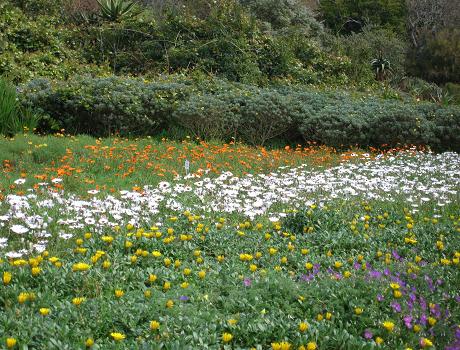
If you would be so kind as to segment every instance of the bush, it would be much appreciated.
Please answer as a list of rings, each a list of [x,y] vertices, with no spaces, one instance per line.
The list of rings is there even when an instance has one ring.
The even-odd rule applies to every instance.
[[[435,111],[432,121],[435,124],[434,133],[439,143],[433,145],[436,151],[451,151],[460,152],[460,107],[456,106],[454,107],[450,107],[443,109],[439,109]]]
[[[41,122],[42,127],[51,128],[53,121],[71,133],[85,133],[96,136],[105,136],[116,133],[126,136],[157,135],[163,130],[185,130],[195,136],[205,139],[219,138],[225,140],[232,136],[254,145],[264,145],[276,138],[282,139],[289,143],[305,140],[342,148],[357,145],[361,146],[392,147],[405,144],[428,145],[437,150],[460,150],[460,108],[446,108],[434,103],[382,99],[358,94],[353,95],[339,91],[321,91],[299,86],[274,88],[261,88],[214,79],[207,79],[198,75],[193,78],[179,77],[150,83],[141,79],[116,77],[104,78],[81,77],[69,81],[52,84],[46,80],[35,80],[21,87],[20,99],[23,106],[32,107],[45,116]]]
[[[340,1],[332,0],[321,0],[319,7],[320,15],[328,27],[332,29],[335,33],[347,34],[361,31],[364,26],[370,24],[378,25],[390,29],[394,30],[399,33],[405,33],[405,23],[407,11],[405,0],[375,0],[371,1],[365,0],[344,0]]]
[[[351,79],[356,82],[366,81],[371,82],[376,78],[370,64],[373,59],[377,58],[381,54],[383,58],[388,59],[391,65],[392,76],[401,77],[405,75],[405,62],[406,58],[407,44],[392,31],[373,26],[366,26],[362,32],[344,36],[328,36],[325,38],[331,50],[337,54],[346,56],[350,58],[351,62],[348,72]]]
[[[84,133],[97,136],[106,136],[116,133],[123,135],[151,135],[167,123],[167,119],[172,113],[177,102],[185,92],[185,86],[179,84],[159,83],[149,83],[139,79],[131,79],[115,77],[105,78],[80,77],[67,82],[52,85],[45,80],[35,81],[23,86],[24,90],[22,96],[24,105],[37,107],[57,122],[59,126],[71,133]]]
[[[241,108],[241,123],[239,129],[239,134],[245,142],[255,145],[263,145],[269,140],[281,135],[290,129],[293,122],[296,118],[294,115],[295,110],[291,106],[291,99],[274,91],[267,90],[250,94],[244,99],[244,103]]]
[[[305,140],[315,141],[335,147],[346,147],[356,145],[369,145],[370,127],[369,123],[372,111],[367,105],[357,102],[352,102],[342,101],[342,102],[326,105],[321,109],[312,115],[305,118],[299,127]]]
[[[181,126],[190,132],[194,137],[198,137],[202,139],[224,139],[231,135],[235,137],[240,120],[239,104],[229,98],[229,96],[209,95],[202,96],[198,95],[192,97],[187,101],[178,107],[174,115],[174,121]]]

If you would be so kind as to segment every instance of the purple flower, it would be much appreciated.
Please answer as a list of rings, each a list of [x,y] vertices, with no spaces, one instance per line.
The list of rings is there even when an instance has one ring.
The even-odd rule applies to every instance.
[[[392,303],[391,301],[391,306],[395,312],[399,312],[397,313],[401,312],[401,305],[397,302],[393,301]]]
[[[247,278],[245,278],[243,282],[246,287],[247,287],[251,286],[252,282],[251,279]]]
[[[393,257],[397,260],[401,260],[401,257],[396,250],[393,250],[392,253]]]
[[[424,314],[422,314],[420,318],[420,319],[419,323],[424,326],[426,326],[427,320],[427,316]]]
[[[412,323],[411,325],[412,319],[413,318],[409,315],[405,315],[403,319],[406,327],[409,329],[413,328],[412,327]]]
[[[373,278],[377,279],[381,278],[382,274],[382,273],[376,270],[371,270],[373,271],[369,271],[369,274],[371,278]]]
[[[378,294],[377,297],[377,301],[381,302],[382,301],[384,300],[384,296],[380,294]]]
[[[180,296],[179,299],[181,301],[188,301],[189,299],[189,297],[187,296]]]
[[[420,297],[419,303],[421,308],[423,309],[421,310],[425,310],[427,309],[427,305],[425,299],[422,297]]]
[[[357,262],[356,261],[353,265],[353,267],[355,270],[359,270],[361,268],[361,264],[360,264]]]
[[[364,338],[367,339],[372,339],[373,335],[371,331],[367,329],[364,332]]]

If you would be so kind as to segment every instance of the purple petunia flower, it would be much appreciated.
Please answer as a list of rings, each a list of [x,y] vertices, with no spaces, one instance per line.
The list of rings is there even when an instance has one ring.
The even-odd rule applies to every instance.
[[[179,299],[181,301],[188,301],[189,299],[189,297],[187,296],[180,296]]]
[[[367,329],[364,332],[364,338],[367,339],[372,339],[373,335],[371,331]]]
[[[380,294],[378,294],[377,297],[377,301],[381,302],[382,301],[384,300],[384,296]]]
[[[243,282],[243,284],[247,287],[251,286],[252,282],[251,279],[247,278],[245,278]]]

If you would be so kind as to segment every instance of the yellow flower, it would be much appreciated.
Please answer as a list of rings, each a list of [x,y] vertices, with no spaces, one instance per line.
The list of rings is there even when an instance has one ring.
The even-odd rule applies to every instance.
[[[88,338],[85,342],[85,346],[88,347],[88,348],[93,346],[94,344],[94,340],[92,338]]]
[[[307,270],[311,270],[313,268],[313,264],[308,262],[305,264],[305,266]]]
[[[81,297],[77,297],[72,299],[72,303],[76,306],[78,306],[82,304],[86,299],[87,298]]]
[[[222,338],[223,342],[227,343],[231,341],[233,339],[233,335],[230,333],[225,332],[224,334],[223,332]]]
[[[419,332],[421,330],[421,326],[417,324],[415,326],[414,324],[413,330],[414,328],[414,332]]]
[[[148,289],[144,291],[144,295],[146,298],[150,298],[151,296],[151,290],[148,290]]]
[[[73,265],[72,270],[72,271],[76,272],[77,271],[85,271],[89,269],[90,269],[91,266],[89,264],[83,263],[77,263]]]
[[[396,283],[390,283],[390,287],[394,290],[398,290],[400,287],[400,285]]]
[[[107,260],[105,260],[102,265],[104,269],[108,269],[111,265],[111,262]]]
[[[434,326],[436,324],[437,320],[435,318],[431,317],[428,318],[428,324],[429,322],[430,326]]]
[[[380,337],[376,337],[375,342],[379,345],[383,343],[385,341]]]
[[[18,302],[21,304],[25,303],[28,299],[29,301],[29,293],[21,292],[18,297]]]
[[[102,236],[101,238],[104,242],[109,244],[113,242],[114,238],[111,236]]]
[[[322,314],[318,314],[317,316],[317,320],[319,321],[322,321],[324,317]]]
[[[301,332],[305,332],[309,327],[310,326],[306,323],[302,322],[299,325],[299,331]]]
[[[4,273],[3,271],[3,283],[4,285],[8,285],[11,281],[12,277],[12,274],[9,272],[5,271]]]
[[[168,308],[172,308],[174,306],[174,302],[172,300],[168,300],[166,303],[166,307]]]
[[[16,345],[17,341],[15,338],[13,338],[9,337],[11,338],[6,338],[6,341],[5,342],[8,349],[12,348]]]
[[[432,341],[426,338],[422,338],[420,342],[422,347],[422,348],[429,347],[433,346],[433,345]]]
[[[166,281],[165,283],[164,281],[163,289],[166,291],[170,289],[171,287],[171,283]]]
[[[230,319],[227,321],[229,325],[233,326],[234,325],[238,322],[236,319]]]
[[[41,268],[37,267],[33,267],[31,270],[32,276],[34,276],[34,277],[39,275],[41,271]]]
[[[393,294],[395,298],[401,298],[402,294],[399,290],[394,290]]]
[[[188,282],[184,282],[180,284],[181,288],[185,289],[189,287],[189,283]]]
[[[329,320],[331,319],[332,315],[332,313],[328,312],[326,314],[326,319]]]
[[[347,278],[351,277],[351,275],[352,275],[350,271],[345,271],[344,273],[344,277]]]
[[[117,298],[121,298],[124,294],[124,291],[119,289],[115,290],[115,295]]]
[[[305,349],[310,350],[316,350],[317,348],[317,346],[315,342],[310,342],[307,344],[307,348]]]
[[[335,267],[338,268],[342,267],[343,265],[343,263],[338,261],[337,260],[334,264]]]
[[[361,315],[363,313],[363,309],[358,307],[357,306],[354,310],[356,315]]]
[[[48,308],[40,308],[39,311],[42,316],[46,316],[49,315],[50,311],[50,309]]]
[[[110,334],[112,338],[116,341],[121,341],[125,339],[127,337],[124,334],[116,332],[114,332]]]
[[[199,271],[198,275],[200,279],[204,279],[206,275],[206,271],[202,270],[200,271]]]
[[[151,321],[150,324],[150,329],[154,331],[158,329],[159,329],[160,325],[160,323],[158,321],[154,320],[155,321]]]
[[[257,266],[253,264],[250,265],[250,270],[251,272],[255,272],[257,270]]]
[[[291,346],[292,345],[288,342],[283,342],[285,341],[277,343],[272,343],[272,350],[290,350]]]
[[[395,325],[394,324],[392,321],[386,321],[382,323],[382,325],[387,331],[392,332],[394,328]]]

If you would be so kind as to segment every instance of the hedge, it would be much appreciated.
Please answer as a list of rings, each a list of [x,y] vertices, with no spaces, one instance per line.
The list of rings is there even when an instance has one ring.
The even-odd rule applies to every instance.
[[[65,82],[52,82],[45,80],[35,80],[19,88],[21,103],[36,110],[68,132],[76,134],[83,133],[95,136],[105,136],[116,133],[122,136],[138,136],[155,135],[168,128],[180,126],[194,136],[204,139],[218,139],[227,140],[233,137],[253,145],[263,145],[275,138],[280,138],[289,143],[304,141],[314,141],[332,146],[345,148],[353,145],[380,147],[384,145],[391,147],[408,144],[426,145],[437,151],[460,151],[460,106],[445,107],[432,103],[384,99],[366,96],[354,96],[344,92],[325,92],[306,87],[261,88],[215,80],[197,82],[185,79],[152,82],[141,79],[116,77],[102,78],[79,77]],[[42,125],[42,131],[49,131],[49,125]]]

